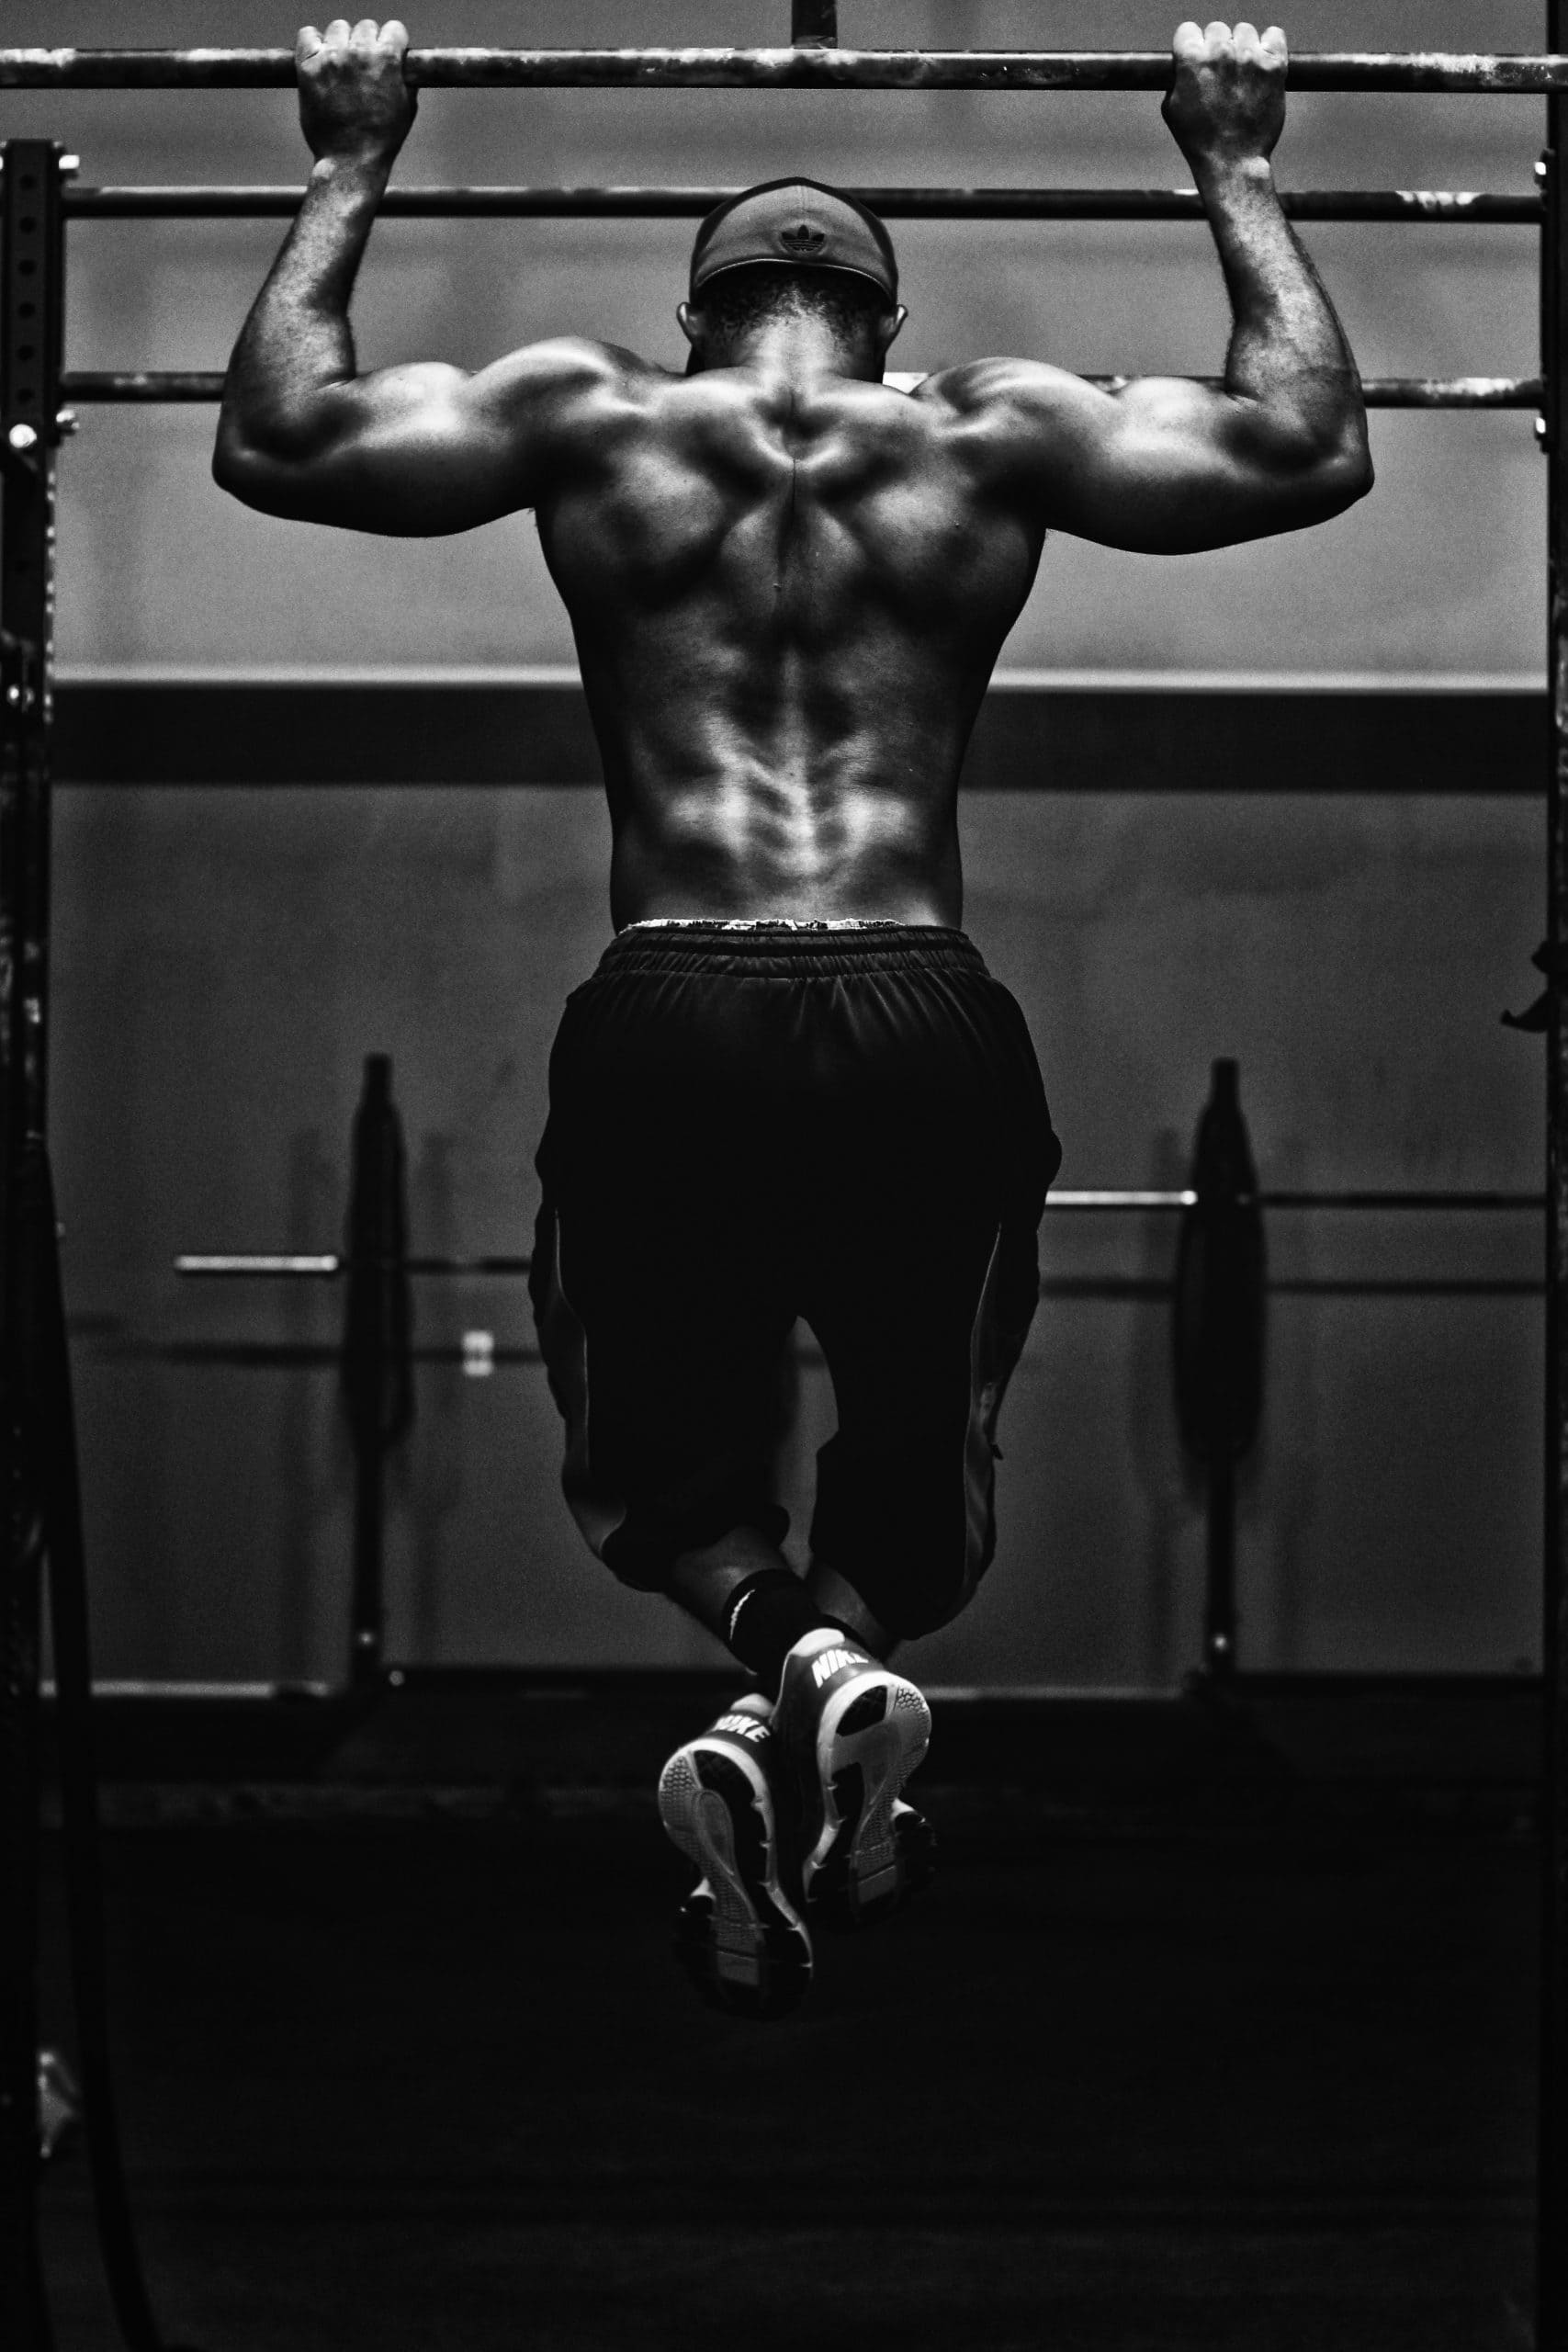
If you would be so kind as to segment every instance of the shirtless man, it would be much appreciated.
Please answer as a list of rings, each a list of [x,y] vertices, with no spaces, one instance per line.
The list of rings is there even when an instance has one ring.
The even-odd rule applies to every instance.
[[[1110,395],[1038,360],[980,359],[893,390],[883,363],[904,318],[887,232],[857,204],[806,180],[770,184],[720,208],[699,229],[680,324],[691,349],[683,376],[593,341],[546,340],[471,374],[435,362],[357,373],[347,306],[378,202],[415,112],[401,24],[338,21],[299,36],[301,122],[316,160],[303,205],[240,336],[230,368],[213,469],[226,491],[269,514],[388,535],[453,534],[529,506],[573,628],[613,816],[612,942],[594,977],[570,998],[553,1055],[532,1293],[552,1388],[567,1424],[566,1494],[594,1551],[629,1586],[668,1594],[723,1640],[760,1686],[669,1759],[660,1787],[664,1826],[702,1874],[682,1914],[683,1957],[708,1999],[746,2015],[779,2015],[806,1989],[814,1924],[863,1925],[895,1908],[926,1871],[925,1826],[900,1793],[930,1736],[924,1697],[884,1664],[896,1640],[935,1629],[965,1604],[991,1555],[994,1428],[1037,1300],[1036,1224],[1060,1157],[1022,1015],[964,935],[955,797],[964,747],[998,653],[1030,591],[1048,528],[1146,553],[1195,551],[1325,521],[1372,483],[1357,371],[1331,305],[1278,206],[1269,160],[1283,125],[1286,44],[1278,29],[1183,23],[1163,112],[1204,199],[1235,316],[1223,390],[1149,379]],[[810,1322],[832,1372],[840,1427],[821,1453],[808,1574],[791,1569],[770,1479],[779,1355],[797,1315]]]

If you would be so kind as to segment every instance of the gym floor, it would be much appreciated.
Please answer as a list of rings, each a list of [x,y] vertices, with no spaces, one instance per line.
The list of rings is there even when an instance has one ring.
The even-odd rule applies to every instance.
[[[722,2341],[762,2348],[888,2340],[934,2352],[1265,2347],[1265,2352],[1494,2352],[1529,2341],[1538,1859],[1527,1809],[1534,1698],[1527,1687],[1264,1695],[1226,1718],[1193,1701],[948,1711],[948,1774],[923,1796],[942,1839],[940,1880],[907,1917],[861,1939],[818,1939],[818,1986],[797,2018],[759,2029],[704,2010],[670,1956],[671,1915],[686,1878],[659,1834],[646,1780],[680,1695],[566,1693],[540,1742],[558,1761],[542,1779],[517,1745],[525,1708],[500,1684],[385,1705],[302,1781],[120,1779],[110,1788],[108,1855],[116,2032],[130,2170],[154,2297],[168,2340],[214,2352],[391,2352],[451,2345],[470,2352],[662,2352]],[[47,2185],[46,2249],[59,2342],[74,2352],[110,2352],[84,2165],[62,2157]],[[70,2046],[58,1956],[48,1969],[53,2036]]]

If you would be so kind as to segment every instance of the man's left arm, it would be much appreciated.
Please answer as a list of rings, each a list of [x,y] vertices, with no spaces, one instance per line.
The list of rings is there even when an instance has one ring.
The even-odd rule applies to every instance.
[[[999,479],[1044,523],[1111,546],[1149,552],[1190,552],[1321,523],[1365,494],[1373,481],[1359,382],[1353,357],[1327,295],[1279,205],[1269,159],[1283,123],[1286,47],[1279,28],[1187,23],[1179,29],[1166,119],[1195,174],[1223,269],[1234,319],[1223,385],[1217,390],[1177,379],[1141,378],[1111,393],[1055,368],[1024,361],[986,361],[928,381],[924,397],[946,397],[998,466]]]

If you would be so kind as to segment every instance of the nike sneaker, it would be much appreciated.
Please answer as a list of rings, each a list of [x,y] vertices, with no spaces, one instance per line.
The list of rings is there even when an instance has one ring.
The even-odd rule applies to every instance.
[[[795,1804],[798,1871],[804,1908],[825,1926],[857,1929],[897,1911],[931,1874],[932,1837],[925,1818],[901,1799],[903,1785],[926,1756],[931,1725],[929,1705],[917,1687],[880,1664],[840,1631],[814,1631],[791,1649],[785,1661],[773,1723]]]
[[[665,1832],[699,1870],[699,1883],[682,1905],[677,1934],[677,1954],[710,2006],[743,2016],[772,2019],[795,2008],[811,1984],[812,1952],[809,1934],[789,1891],[775,1792],[779,1750],[769,1702],[760,1693],[748,1693],[730,1705],[707,1730],[675,1751],[664,1766],[659,1785],[659,1808]]]

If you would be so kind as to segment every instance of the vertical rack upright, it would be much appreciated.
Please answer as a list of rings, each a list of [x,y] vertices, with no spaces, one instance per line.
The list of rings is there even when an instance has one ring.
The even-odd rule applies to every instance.
[[[1543,1576],[1542,1995],[1538,2201],[1537,2352],[1568,2352],[1568,1648],[1563,1622],[1568,1570],[1568,1008],[1563,998],[1568,977],[1568,449],[1564,448],[1562,387],[1568,378],[1568,242],[1562,235],[1562,173],[1568,165],[1568,97],[1548,96],[1541,270],[1543,439],[1549,470],[1548,548],[1549,763],[1547,778],[1548,942],[1545,957],[1548,1003],[1547,1162],[1546,1510]],[[1548,49],[1558,53],[1568,27],[1568,0],[1548,0]]]
[[[37,1951],[39,1854],[38,1708],[43,1536],[40,1523],[29,1305],[29,1219],[23,1207],[45,1150],[54,514],[63,306],[62,156],[52,141],[9,141],[0,173],[0,2339],[27,2350],[46,2338],[38,2252]]]

